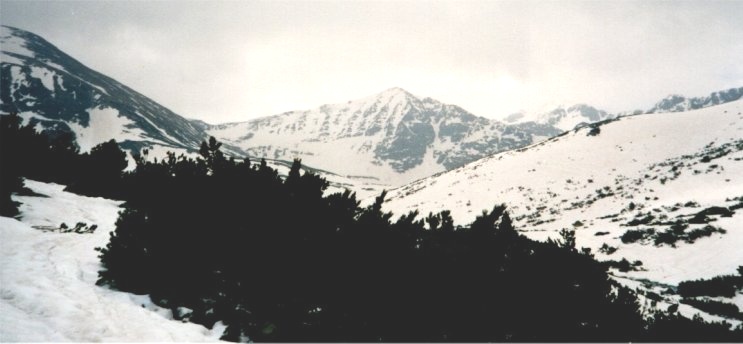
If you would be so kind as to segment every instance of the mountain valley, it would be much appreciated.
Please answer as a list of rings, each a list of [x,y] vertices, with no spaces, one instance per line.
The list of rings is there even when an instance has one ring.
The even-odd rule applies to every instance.
[[[560,106],[546,112],[513,114],[501,120],[477,116],[456,105],[448,104],[395,87],[361,99],[231,123],[211,124],[201,120],[189,120],[128,87],[85,66],[40,37],[24,30],[3,26],[0,32],[0,115],[17,113],[25,122],[52,136],[71,135],[82,153],[112,138],[128,153],[131,165],[131,153],[149,149],[148,158],[164,159],[166,151],[197,157],[201,142],[215,136],[227,157],[264,160],[284,178],[289,175],[293,159],[302,159],[304,172],[313,172],[329,181],[327,194],[352,190],[364,205],[371,205],[383,190],[389,190],[382,208],[398,218],[411,211],[419,211],[418,219],[449,209],[455,226],[468,224],[498,204],[505,204],[519,233],[538,241],[559,240],[565,232],[575,232],[576,247],[613,266],[611,273],[614,279],[641,291],[647,309],[676,307],[688,318],[700,313],[706,319],[741,324],[741,318],[711,315],[687,304],[674,292],[681,282],[733,274],[743,262],[743,119],[743,87],[713,92],[704,97],[667,96],[648,109],[613,114],[586,104]],[[61,188],[31,181],[29,185],[60,197],[74,197],[62,192]],[[739,289],[733,296],[714,299],[743,308],[743,293]],[[14,237],[31,225],[2,220]],[[112,217],[120,205],[107,202],[106,230],[114,228]],[[200,329],[194,329],[196,337],[214,335]],[[40,214],[26,205],[24,216]],[[28,202],[44,202],[21,195]]]

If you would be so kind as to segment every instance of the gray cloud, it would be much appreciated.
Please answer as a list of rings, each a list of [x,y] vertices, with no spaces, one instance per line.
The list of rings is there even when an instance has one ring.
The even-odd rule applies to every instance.
[[[183,115],[212,122],[235,121],[367,96],[396,85],[415,93],[459,105],[476,114],[496,118],[521,109],[541,108],[549,104],[584,102],[618,112],[646,106],[669,93],[703,95],[714,90],[743,85],[743,22],[738,18],[743,11],[742,1],[635,2],[631,1],[553,2],[538,1],[498,2],[399,1],[365,2],[336,1],[242,2],[145,2],[139,1],[103,2],[19,2],[2,0],[1,22],[37,33],[87,65],[130,86]]]

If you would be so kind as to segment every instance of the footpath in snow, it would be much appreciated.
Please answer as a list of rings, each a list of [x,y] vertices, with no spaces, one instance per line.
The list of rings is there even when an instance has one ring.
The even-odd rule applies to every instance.
[[[0,216],[0,342],[74,341],[79,342],[118,341],[167,341],[190,342],[217,341],[225,328],[218,324],[212,331],[200,325],[173,320],[170,311],[152,304],[147,296],[119,292],[95,285],[100,265],[95,248],[105,246],[114,227],[121,202],[99,198],[84,197],[63,191],[64,185],[48,184],[27,180],[25,185],[42,196],[16,196],[14,200],[22,202],[20,220]],[[93,233],[83,234],[44,230],[38,228],[59,228],[62,222],[73,228],[79,222],[85,222],[87,226],[98,225]]]

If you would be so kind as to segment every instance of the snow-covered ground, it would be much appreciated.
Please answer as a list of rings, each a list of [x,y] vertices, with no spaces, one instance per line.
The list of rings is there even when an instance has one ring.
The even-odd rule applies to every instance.
[[[152,304],[147,295],[136,295],[119,292],[95,285],[100,265],[94,248],[106,246],[110,232],[114,229],[120,202],[106,199],[85,197],[62,191],[64,186],[26,180],[26,186],[42,196],[15,196],[15,200],[22,202],[20,221],[0,216],[0,342],[27,342],[50,341],[58,342],[139,341],[176,341],[180,342],[217,341],[225,328],[218,325],[212,330],[199,325],[172,320],[170,311]],[[64,233],[48,229],[60,227],[62,222],[73,228],[79,222],[85,222],[88,226],[97,225],[97,230],[90,234]]]
[[[391,191],[383,208],[399,216],[417,208],[422,215],[449,209],[456,224],[469,224],[484,210],[492,209],[495,204],[506,203],[517,227],[526,235],[534,239],[559,238],[558,232],[564,228],[575,229],[578,247],[590,248],[599,260],[639,260],[644,264],[633,271],[614,274],[645,283],[649,287],[655,284],[676,285],[681,281],[735,274],[738,266],[743,265],[743,209],[736,209],[731,216],[711,215],[703,223],[690,221],[695,215],[711,207],[736,208],[743,202],[743,100],[683,113],[650,114],[627,117],[602,125],[590,136],[592,128],[586,127],[526,148],[493,155],[451,171],[423,179]],[[688,242],[682,239],[673,244],[655,244],[653,236],[633,242],[622,242],[621,236],[629,230],[650,231],[663,234],[679,221],[688,226],[680,230],[685,234],[710,226],[720,230]],[[743,309],[740,296],[729,300]]]

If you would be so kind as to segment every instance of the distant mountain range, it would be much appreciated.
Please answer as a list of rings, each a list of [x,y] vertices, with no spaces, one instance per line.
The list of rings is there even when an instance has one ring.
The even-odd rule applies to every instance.
[[[559,106],[550,111],[542,113],[529,113],[521,112],[510,115],[504,119],[506,123],[521,123],[527,121],[532,121],[537,123],[550,125],[558,128],[562,131],[570,130],[582,123],[591,123],[613,118],[618,115],[608,113],[604,111],[585,104],[578,104],[571,106]]]
[[[459,166],[497,152],[522,147],[559,134],[560,130],[549,125],[533,123],[510,125],[474,115],[457,106],[445,104],[430,98],[419,98],[400,88],[392,88],[383,92],[363,99],[342,104],[325,105],[313,110],[291,112],[244,122],[209,126],[205,131],[221,140],[241,149],[252,156],[266,156],[278,159],[301,158],[309,164],[344,175],[373,176],[397,185]]]
[[[647,113],[679,112],[699,109],[722,104],[740,99],[743,95],[743,87],[721,91],[715,92],[706,97],[700,97],[688,98],[681,95],[671,95],[658,102],[655,106],[646,112]]]
[[[83,65],[42,38],[27,31],[3,26],[0,32],[0,114],[16,112],[27,121],[36,124],[39,130],[73,132],[81,150],[86,151],[98,143],[114,138],[126,149],[133,151],[149,148],[152,156],[162,156],[167,149],[182,152],[195,152],[202,140],[212,135],[223,141],[226,153],[237,156],[264,157],[283,162],[302,157],[304,164],[347,178],[370,181],[380,185],[396,186],[440,172],[452,169],[492,154],[527,146],[559,134],[580,124],[604,120],[616,116],[586,105],[559,108],[530,120],[518,119],[516,115],[505,122],[476,116],[457,106],[442,103],[430,98],[418,97],[400,88],[393,88],[366,98],[341,104],[325,105],[313,110],[297,111],[236,123],[213,125],[197,120],[188,120],[124,85]],[[657,106],[656,112],[708,106],[740,98],[742,89],[716,93],[713,100],[693,99],[677,102],[675,98]]]
[[[573,129],[579,125],[593,123],[628,115],[668,112],[681,112],[718,105],[737,100],[743,97],[743,87],[739,87],[721,91],[713,92],[709,96],[689,98],[679,95],[670,95],[656,103],[653,107],[647,110],[637,110],[618,113],[610,113],[585,104],[578,104],[570,106],[559,106],[549,111],[541,113],[534,113],[520,112],[509,115],[503,120],[507,123],[513,124],[529,121],[553,126],[565,131]]]

